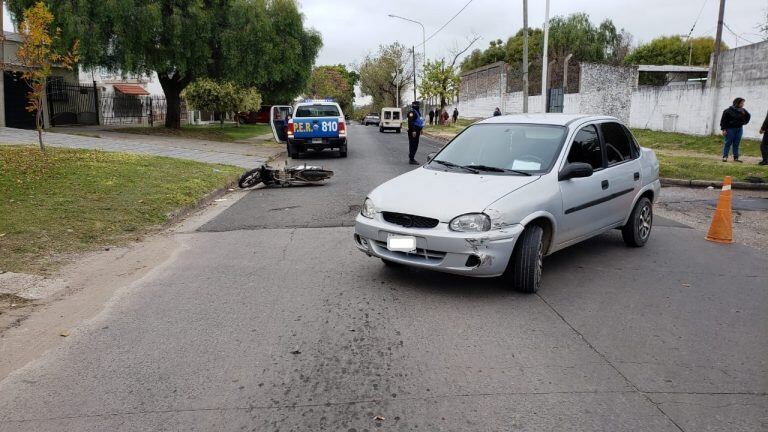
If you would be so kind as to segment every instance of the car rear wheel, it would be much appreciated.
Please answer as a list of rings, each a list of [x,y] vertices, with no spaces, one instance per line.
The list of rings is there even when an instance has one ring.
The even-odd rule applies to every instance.
[[[347,145],[345,145],[339,149],[339,154],[341,158],[346,158],[347,156]]]
[[[400,134],[401,132],[401,128],[397,128],[396,131],[396,133]]]
[[[544,232],[541,226],[535,225],[529,225],[522,233],[515,246],[506,271],[505,278],[512,286],[515,290],[526,293],[536,293],[541,285],[541,277],[542,273],[544,249],[543,244],[543,236]]]
[[[653,220],[653,213],[652,202],[646,197],[642,197],[638,201],[633,209],[627,224],[622,229],[622,236],[626,245],[632,247],[641,247],[646,244],[650,236]]]
[[[384,132],[384,128],[383,127],[379,127],[379,132],[382,133]]]

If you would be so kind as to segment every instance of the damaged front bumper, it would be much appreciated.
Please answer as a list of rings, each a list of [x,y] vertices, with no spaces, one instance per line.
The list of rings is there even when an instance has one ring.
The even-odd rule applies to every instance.
[[[480,277],[493,277],[502,275],[505,271],[516,241],[524,229],[522,225],[517,224],[485,232],[473,233],[451,231],[446,223],[439,223],[437,227],[427,229],[407,228],[381,220],[381,215],[377,213],[376,218],[372,219],[357,215],[354,238],[358,249],[367,254],[401,264],[449,273]],[[416,237],[417,251],[409,253],[391,251],[387,249],[387,239],[390,234],[412,236]]]

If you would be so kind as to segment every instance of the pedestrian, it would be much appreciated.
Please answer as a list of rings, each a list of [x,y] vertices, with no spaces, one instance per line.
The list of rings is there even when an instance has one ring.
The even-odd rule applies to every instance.
[[[457,107],[455,107],[453,113],[452,117],[453,121],[454,126],[455,125],[457,121],[459,115],[459,111],[458,111]]]
[[[766,117],[761,127],[759,132],[763,135],[761,144],[760,148],[762,157],[762,161],[758,165],[768,165],[768,114],[766,114]]]
[[[447,111],[448,110],[443,109],[442,116],[442,124],[444,125],[448,125],[449,115]]]
[[[493,116],[500,116],[502,115],[501,111],[499,107],[496,107],[493,113]]]
[[[738,97],[733,101],[733,105],[725,110],[721,117],[720,125],[722,133],[724,137],[723,162],[727,162],[729,150],[732,148],[734,162],[742,162],[739,158],[739,149],[740,143],[743,133],[743,126],[749,122],[751,117],[748,111],[744,110],[745,99]]]
[[[408,125],[409,155],[409,164],[414,165],[419,165],[419,162],[415,160],[415,156],[418,149],[420,135],[424,125],[424,120],[420,113],[420,104],[418,101],[414,101],[407,115]]]
[[[435,110],[431,108],[428,114],[429,118],[429,124],[432,125],[433,125],[434,120],[435,116]]]

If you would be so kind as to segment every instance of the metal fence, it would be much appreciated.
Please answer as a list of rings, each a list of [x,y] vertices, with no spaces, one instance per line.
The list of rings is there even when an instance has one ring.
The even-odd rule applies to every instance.
[[[103,125],[137,125],[152,126],[164,124],[166,116],[167,102],[165,96],[134,96],[115,93],[104,96],[101,100],[101,120]],[[187,110],[184,101],[181,102],[181,123],[187,123]]]
[[[76,125],[95,125],[99,123],[98,109],[99,105],[97,88],[93,85],[83,85],[66,83],[59,79],[48,81],[46,90],[51,126]]]

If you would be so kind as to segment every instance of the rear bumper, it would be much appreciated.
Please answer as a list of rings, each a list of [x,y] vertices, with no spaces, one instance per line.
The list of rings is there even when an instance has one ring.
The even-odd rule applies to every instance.
[[[502,275],[505,271],[516,241],[523,229],[523,225],[514,225],[501,230],[496,230],[480,233],[465,233],[450,231],[446,223],[440,223],[437,227],[430,229],[406,228],[381,220],[379,214],[374,220],[358,215],[356,221],[354,239],[359,250],[369,255],[410,266],[450,273],[478,277],[493,277]],[[394,252],[387,249],[387,238],[389,234],[410,235],[416,237],[417,251],[412,253]]]
[[[295,138],[289,140],[289,144],[298,150],[313,149],[338,149],[347,145],[347,137],[342,137],[340,138],[320,138],[321,142],[312,142],[313,138]]]

